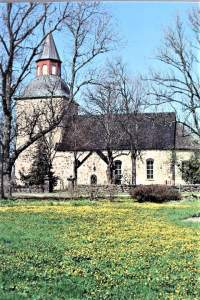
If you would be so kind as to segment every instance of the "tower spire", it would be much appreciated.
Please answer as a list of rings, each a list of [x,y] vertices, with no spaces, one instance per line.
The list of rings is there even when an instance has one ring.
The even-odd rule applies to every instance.
[[[55,75],[60,76],[61,74],[61,62],[55,43],[53,37],[51,33],[49,33],[44,41],[43,46],[43,48],[40,56],[38,60],[36,61],[37,65],[37,76],[46,75]]]

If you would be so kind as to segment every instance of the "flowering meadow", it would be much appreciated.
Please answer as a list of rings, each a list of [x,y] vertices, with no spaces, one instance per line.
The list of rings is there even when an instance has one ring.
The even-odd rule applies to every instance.
[[[188,300],[200,299],[200,226],[196,223],[188,222],[184,219],[200,211],[200,202],[188,202],[157,204],[141,204],[130,201],[113,202],[103,201],[95,202],[83,201],[60,202],[40,201],[25,202],[21,201],[5,202],[0,204],[0,252],[1,256],[0,273],[0,299],[5,300],[41,299],[56,300],[65,299],[69,300],[90,299],[135,299],[139,300],[174,299]]]

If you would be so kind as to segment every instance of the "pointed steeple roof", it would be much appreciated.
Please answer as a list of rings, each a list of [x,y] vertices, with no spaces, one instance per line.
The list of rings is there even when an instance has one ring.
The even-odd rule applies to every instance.
[[[56,46],[52,35],[53,34],[49,33],[44,41],[43,45],[43,49],[41,54],[38,60],[37,61],[50,59],[55,60],[61,62]]]

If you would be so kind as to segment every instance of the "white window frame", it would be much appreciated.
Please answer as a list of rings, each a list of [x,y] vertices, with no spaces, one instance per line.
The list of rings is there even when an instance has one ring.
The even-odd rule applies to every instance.
[[[48,67],[45,63],[42,67],[42,74],[44,75],[48,75]]]
[[[150,158],[146,160],[146,176],[147,180],[153,180],[154,178],[154,160]]]
[[[54,63],[53,65],[52,63],[51,70],[52,75],[57,75],[57,67]]]
[[[115,182],[115,184],[121,184],[122,174],[122,162],[121,160],[118,160],[114,161],[115,168],[114,171],[114,177],[115,181],[118,181],[118,183]]]

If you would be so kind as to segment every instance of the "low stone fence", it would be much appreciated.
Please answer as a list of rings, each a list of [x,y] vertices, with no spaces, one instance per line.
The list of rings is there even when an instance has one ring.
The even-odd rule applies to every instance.
[[[93,186],[89,185],[78,185],[75,190],[78,192],[83,193],[89,193],[93,190],[94,191],[105,193],[109,193],[111,191],[114,193],[120,194],[121,193],[129,193],[131,189],[133,189],[136,187],[133,185],[95,185]],[[181,185],[171,186],[173,187],[181,192],[200,192],[200,184],[189,184],[187,185]]]
[[[13,192],[26,193],[39,193],[48,192],[49,190],[49,186],[48,182],[44,182],[46,183],[44,185],[40,185],[24,186],[19,186],[21,185],[15,186],[13,188]]]
[[[30,187],[22,186],[15,186],[13,189],[14,192],[25,193],[40,193],[45,192],[44,188],[43,188],[40,186],[28,186]]]
[[[118,195],[119,196],[124,194],[125,195],[129,194],[131,189],[132,189],[136,186],[130,185],[79,185],[74,188],[69,188],[63,191],[56,191],[55,189],[54,193],[61,193],[59,192],[65,193],[65,195],[69,198],[87,197],[92,198],[107,198],[105,197],[113,198]],[[22,186],[16,186],[13,191],[19,193],[47,193],[48,191],[48,187],[46,186],[32,186],[28,187]],[[200,185],[177,185],[173,187],[181,192],[200,192]]]
[[[122,194],[129,194],[130,189],[131,189],[135,186],[127,185],[79,185],[74,188],[75,189],[71,189],[69,188],[66,192],[72,197],[70,198],[86,197],[91,199],[100,198],[109,198],[111,199]]]
[[[179,190],[181,192],[200,192],[200,184],[191,184],[189,185],[176,185],[175,188]]]
[[[75,187],[75,190],[81,193],[90,193],[92,191],[98,191],[104,193],[109,193],[111,191],[115,193],[129,193],[129,191],[135,186],[131,185],[77,185],[79,186]]]

